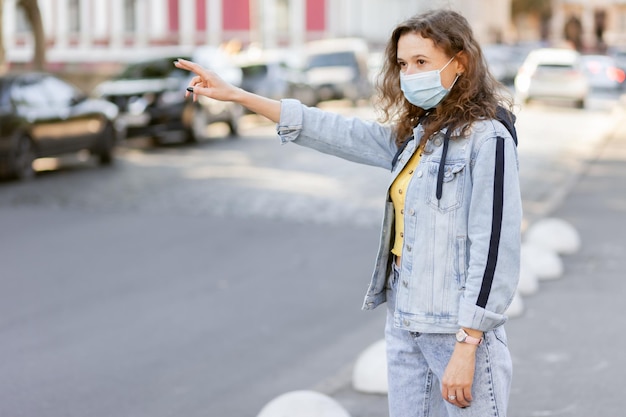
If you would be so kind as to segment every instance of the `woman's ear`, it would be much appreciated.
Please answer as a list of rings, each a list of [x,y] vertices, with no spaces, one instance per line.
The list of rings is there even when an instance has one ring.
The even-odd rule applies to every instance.
[[[456,74],[460,75],[464,73],[466,69],[467,63],[467,57],[466,52],[462,51],[457,54],[455,61],[456,65],[455,70]]]

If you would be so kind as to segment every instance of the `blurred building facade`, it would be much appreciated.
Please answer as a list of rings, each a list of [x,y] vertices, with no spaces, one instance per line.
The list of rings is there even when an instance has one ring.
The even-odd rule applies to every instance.
[[[626,45],[626,0],[553,0],[553,14],[551,22],[552,39],[579,38],[572,41],[581,43],[575,47],[582,50],[601,52],[608,45],[622,46]]]
[[[454,8],[466,16],[473,26],[478,38],[483,42],[506,40],[511,34],[510,0],[215,0],[39,0],[47,46],[47,61],[52,65],[79,63],[120,63],[162,52],[164,48],[184,54],[198,45],[221,45],[228,43],[244,46],[255,44],[267,48],[281,47],[296,48],[310,40],[337,37],[362,37],[375,46],[383,46],[393,27],[407,17],[425,10],[440,7]],[[26,19],[17,5],[18,0],[0,0],[4,2],[2,29],[9,63],[28,63],[32,57],[33,41]]]

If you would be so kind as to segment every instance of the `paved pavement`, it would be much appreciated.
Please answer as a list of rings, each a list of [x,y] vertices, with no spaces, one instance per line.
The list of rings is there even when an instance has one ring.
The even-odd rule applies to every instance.
[[[626,124],[618,124],[616,129],[590,158],[578,181],[572,181],[571,188],[557,206],[547,214],[570,222],[580,232],[582,247],[578,253],[564,257],[564,276],[555,281],[541,281],[539,292],[524,298],[524,313],[507,324],[509,343],[514,363],[514,378],[508,417],[535,417],[554,416],[577,417],[616,417],[625,415],[620,394],[626,361],[623,351],[626,344],[626,331],[623,320],[623,299],[626,289],[624,274],[626,262]],[[386,396],[356,392],[351,388],[350,367],[341,371],[338,379],[344,383],[321,387],[354,417],[387,417]]]

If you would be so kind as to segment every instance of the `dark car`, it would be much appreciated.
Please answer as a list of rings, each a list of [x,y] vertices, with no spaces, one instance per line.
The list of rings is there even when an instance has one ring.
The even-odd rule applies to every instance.
[[[172,62],[179,58],[199,60],[199,57],[169,56],[129,64],[119,75],[98,85],[94,90],[94,94],[110,101],[119,107],[127,127],[129,137],[147,136],[153,138],[156,143],[181,140],[191,142],[199,141],[208,137],[207,128],[210,123],[224,122],[228,125],[232,138],[237,134],[239,119],[243,113],[243,109],[234,103],[222,102],[201,96],[195,101],[183,97],[190,78],[190,73],[175,67]],[[219,58],[217,54],[200,61],[207,67],[206,60],[214,62]]]
[[[97,156],[101,164],[110,164],[113,159],[113,153],[116,142],[124,137],[123,125],[118,122],[118,107],[104,100],[91,99],[76,87],[52,74],[41,72],[23,72],[0,76],[0,176],[9,178],[26,179],[34,176],[33,161],[38,158],[56,156],[86,150]]]
[[[596,90],[620,92],[624,89],[624,85],[626,81],[626,73],[618,65],[616,61],[613,57],[606,55],[582,55],[581,60],[584,71],[588,78],[589,82],[591,88]]]

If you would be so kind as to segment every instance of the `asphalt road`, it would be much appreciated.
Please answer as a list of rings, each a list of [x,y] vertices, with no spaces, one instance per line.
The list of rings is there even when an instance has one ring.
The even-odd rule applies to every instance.
[[[240,139],[217,138],[196,146],[176,145],[152,148],[137,140],[120,149],[117,165],[104,169],[78,157],[40,161],[41,174],[32,183],[0,183],[0,416],[23,417],[124,416],[145,417],[226,415],[255,416],[263,405],[283,392],[316,387],[351,362],[362,349],[382,337],[383,310],[363,313],[359,310],[373,264],[383,197],[389,175],[381,169],[359,166],[291,145],[279,146],[270,126],[251,119]],[[614,113],[603,108],[582,110],[538,105],[525,108],[519,113],[520,163],[527,218],[546,212],[577,172],[579,159],[590,155],[613,125]],[[369,109],[358,109],[357,116],[370,117]],[[350,114],[352,109],[336,108]]]

